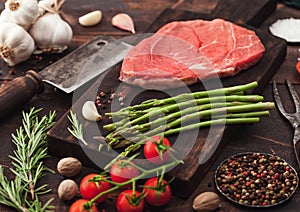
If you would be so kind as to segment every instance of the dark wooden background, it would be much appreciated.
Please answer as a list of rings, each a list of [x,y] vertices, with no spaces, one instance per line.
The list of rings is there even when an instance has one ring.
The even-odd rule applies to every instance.
[[[157,0],[145,1],[131,0],[112,0],[108,1],[88,0],[84,1],[74,0],[67,0],[63,8],[62,16],[71,24],[74,32],[74,37],[68,49],[63,54],[51,55],[44,54],[37,56],[33,56],[27,61],[18,65],[13,68],[8,67],[4,64],[1,64],[0,76],[1,84],[6,83],[10,80],[18,76],[24,75],[27,70],[33,68],[39,71],[56,60],[62,57],[95,36],[100,35],[107,35],[119,38],[131,34],[115,28],[111,26],[110,21],[113,15],[119,12],[125,12],[131,15],[135,21],[137,33],[145,32],[158,15],[166,8],[170,7],[209,14],[214,8],[218,2],[217,0],[200,0],[196,1],[188,0],[167,0],[163,1]],[[291,144],[293,134],[293,130],[287,121],[286,122],[275,109],[269,118],[264,118],[260,123],[256,124],[238,127],[235,133],[226,137],[227,144],[222,153],[216,160],[195,191],[188,199],[182,199],[173,197],[170,203],[164,207],[156,209],[147,207],[145,211],[192,211],[192,202],[194,197],[198,194],[205,191],[215,191],[213,174],[218,164],[230,155],[247,151],[256,151],[276,154],[291,163],[296,169],[299,172],[293,152]],[[46,84],[46,89],[44,93],[36,96],[27,104],[19,108],[15,113],[0,121],[0,136],[1,140],[0,153],[0,164],[6,167],[10,166],[11,160],[7,157],[12,153],[14,146],[11,141],[11,135],[21,125],[21,110],[27,110],[31,107],[44,108],[43,113],[47,114],[51,110],[56,110],[57,114],[57,120],[69,109],[72,103],[72,96],[59,91]],[[273,79],[280,83],[279,87],[282,95],[286,100],[284,104],[289,111],[293,111],[293,105],[284,84],[284,80],[290,80],[300,92],[300,76],[295,69],[295,65],[299,56],[300,58],[299,44],[289,44],[285,61],[281,65]],[[56,211],[67,211],[69,207],[70,203],[58,199],[57,194],[57,189],[58,185],[64,178],[58,174],[48,174],[43,178],[43,183],[47,183],[52,190],[50,194],[44,196],[44,200],[54,197],[55,199],[53,203],[56,207]],[[264,22],[260,28],[265,29],[278,18],[283,18],[292,16],[300,19],[300,11],[296,9],[287,7],[278,3],[278,9]],[[82,15],[96,9],[100,9],[103,13],[103,19],[99,25],[92,27],[81,27],[78,23],[77,19]],[[300,193],[298,188],[295,194],[289,201],[282,205],[263,211],[299,211],[300,205]],[[218,211],[251,211],[254,210],[237,206],[229,202],[222,197],[222,208]],[[112,193],[99,208],[109,211],[115,211],[114,203],[117,193]],[[56,165],[59,158],[52,156],[45,161],[49,167],[55,170]],[[85,174],[98,171],[84,167],[80,175],[73,178],[78,183]],[[267,101],[273,101],[270,82],[263,93]],[[0,205],[0,211],[14,211],[9,208]],[[10,173],[6,171],[7,175],[11,177]]]

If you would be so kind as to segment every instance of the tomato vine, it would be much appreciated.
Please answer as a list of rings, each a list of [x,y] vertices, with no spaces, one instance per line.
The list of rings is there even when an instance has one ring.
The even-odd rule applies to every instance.
[[[130,165],[132,170],[136,170],[134,175],[132,175],[132,178],[123,178],[120,181],[116,180],[115,181],[108,177],[107,178],[107,173],[112,171],[111,170],[95,175],[96,174],[91,175],[89,181],[86,177],[83,179],[85,182],[94,183],[95,179],[97,181],[96,183],[100,185],[104,183],[105,185],[109,184],[111,186],[103,186],[106,188],[99,188],[99,192],[91,197],[83,204],[84,209],[88,209],[98,203],[102,201],[106,198],[108,194],[121,188],[124,187],[128,188],[129,185],[131,185],[131,189],[126,190],[127,192],[119,194],[125,197],[121,198],[123,202],[125,201],[123,198],[127,199],[128,204],[135,205],[144,204],[143,201],[147,194],[146,189],[147,186],[140,186],[144,187],[142,192],[137,192],[136,187],[137,181],[146,177],[152,174],[156,174],[158,179],[159,179],[156,183],[156,187],[151,188],[158,191],[163,191],[166,186],[169,186],[170,181],[169,183],[162,179],[166,170],[184,162],[175,158],[171,152],[172,151],[167,151],[170,158],[174,158],[170,162],[151,169],[146,169],[132,162],[133,158],[137,157],[137,155],[132,156],[131,158],[125,159],[119,159],[112,164],[111,165],[112,168],[115,164],[121,164],[121,168],[126,168],[126,165]],[[163,204],[157,204],[158,206]],[[95,187],[94,185],[91,187]]]

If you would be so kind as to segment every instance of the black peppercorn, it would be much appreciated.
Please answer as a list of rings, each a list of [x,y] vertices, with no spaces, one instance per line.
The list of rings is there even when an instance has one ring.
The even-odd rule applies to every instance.
[[[299,180],[296,171],[289,164],[279,157],[268,154],[256,153],[245,153],[233,156],[232,156],[221,163],[216,172],[215,176],[215,180],[218,190],[230,200],[240,204],[252,207],[267,207],[279,204],[288,199],[295,191],[298,185]]]

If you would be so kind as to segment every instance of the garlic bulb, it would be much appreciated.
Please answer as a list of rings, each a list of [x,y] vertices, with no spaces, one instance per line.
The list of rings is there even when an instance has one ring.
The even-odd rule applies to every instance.
[[[37,0],[7,0],[5,3],[5,8],[2,12],[0,18],[1,22],[12,22],[17,24],[21,26],[25,29],[27,30],[30,26],[36,19],[38,15],[38,4]]]
[[[102,119],[102,117],[98,112],[94,102],[92,101],[89,101],[85,102],[82,108],[82,114],[84,118],[90,121],[98,121]]]
[[[1,23],[0,26],[0,54],[4,61],[5,61],[11,66],[13,66],[21,62],[26,60],[30,57],[33,52],[34,48],[34,41],[30,35],[20,26],[14,23]]]
[[[38,19],[32,26],[30,29],[30,34],[33,38],[40,49],[45,52],[61,52],[66,49],[68,45],[72,38],[73,34],[72,29],[69,24],[62,19],[59,14],[47,13],[46,13]]]
[[[39,10],[39,14],[40,16],[45,14],[46,12],[55,13],[59,13],[61,8],[65,1],[66,0],[40,0],[38,4]]]

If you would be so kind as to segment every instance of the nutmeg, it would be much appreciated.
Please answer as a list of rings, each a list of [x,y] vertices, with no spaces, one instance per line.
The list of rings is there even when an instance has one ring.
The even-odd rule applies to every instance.
[[[81,162],[77,159],[72,157],[65,157],[67,158],[63,158],[58,162],[57,167],[57,171],[61,174],[67,177],[72,177],[80,173],[82,166]]]
[[[64,180],[59,184],[58,191],[58,195],[60,199],[67,200],[71,200],[75,198],[78,192],[78,187],[76,183],[73,180],[67,179],[65,180]]]
[[[219,196],[216,193],[212,192],[205,192],[200,194],[194,199],[193,204],[193,209],[198,212],[209,212],[214,211],[218,208],[221,207],[220,202]]]

